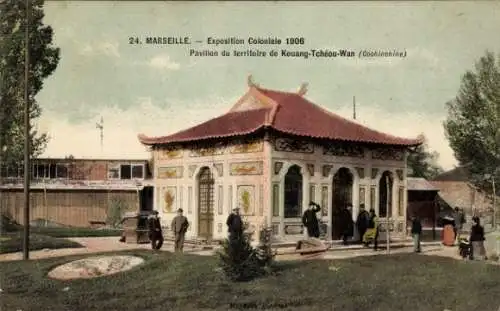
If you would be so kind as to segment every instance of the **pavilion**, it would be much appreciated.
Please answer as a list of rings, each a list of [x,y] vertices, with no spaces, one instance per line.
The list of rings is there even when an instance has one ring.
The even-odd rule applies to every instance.
[[[394,222],[394,230],[402,234],[406,232],[406,211],[407,199],[406,160],[408,148],[421,144],[421,140],[401,138],[374,130],[330,112],[306,99],[306,83],[297,92],[287,92],[265,89],[255,84],[249,76],[248,81],[248,90],[227,113],[198,125],[167,136],[157,137],[138,136],[141,143],[150,147],[154,158],[155,209],[159,211],[163,221],[168,225],[178,209],[182,207],[191,224],[187,235],[192,238],[223,239],[227,231],[225,220],[233,208],[237,206],[252,228],[258,230],[264,227],[271,227],[274,235],[285,240],[302,234],[301,216],[310,201],[316,201],[322,208],[320,220],[325,233],[324,238],[336,240],[340,237],[339,211],[349,203],[353,205],[353,218],[357,217],[359,205],[363,203],[367,209],[373,208],[380,217],[391,218]]]

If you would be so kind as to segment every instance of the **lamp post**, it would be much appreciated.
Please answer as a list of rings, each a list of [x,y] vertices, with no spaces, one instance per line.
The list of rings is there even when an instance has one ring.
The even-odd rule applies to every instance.
[[[492,174],[485,174],[485,179],[490,180],[492,185],[492,192],[493,196],[492,200],[493,210],[493,226],[496,232],[497,228],[497,215],[496,196],[496,192],[495,175],[498,170],[498,169]]]
[[[29,238],[30,204],[30,139],[29,98],[28,84],[29,80],[29,32],[30,10],[30,0],[25,0],[26,10],[25,37],[25,56],[24,97],[24,140],[25,138],[24,147],[24,220],[23,250],[23,260],[29,260]]]

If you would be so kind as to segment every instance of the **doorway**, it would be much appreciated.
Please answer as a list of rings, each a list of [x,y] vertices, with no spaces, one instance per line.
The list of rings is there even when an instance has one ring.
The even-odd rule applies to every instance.
[[[139,201],[140,211],[152,211],[153,209],[154,195],[154,187],[150,186],[145,186],[139,193]]]
[[[301,172],[301,168],[297,165],[292,165],[285,176],[284,187],[284,218],[300,218],[302,215],[302,196],[303,178]]]
[[[207,167],[203,167],[200,171],[198,178],[198,236],[204,238],[209,239],[213,238],[214,205],[214,179],[211,170]]]
[[[341,238],[342,232],[342,224],[341,222],[343,209],[347,207],[348,204],[352,204],[353,184],[353,176],[348,168],[342,167],[336,173],[333,178],[332,195],[332,239],[337,240]]]
[[[394,182],[392,173],[386,170],[382,175],[379,181],[379,212],[378,216],[381,218],[392,217],[392,206],[393,182]]]

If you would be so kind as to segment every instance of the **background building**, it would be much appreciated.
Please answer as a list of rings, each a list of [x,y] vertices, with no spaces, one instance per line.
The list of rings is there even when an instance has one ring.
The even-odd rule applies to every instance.
[[[123,212],[144,209],[152,209],[153,187],[149,186],[148,179],[151,175],[148,160],[92,159],[79,159],[69,158],[47,159],[40,158],[32,160],[31,181],[31,210],[30,217],[31,221],[37,224],[60,225],[82,227],[87,227],[93,224],[103,224],[111,214],[119,215]],[[11,217],[19,223],[23,224],[23,164],[7,166],[0,164],[0,209],[2,214]]]

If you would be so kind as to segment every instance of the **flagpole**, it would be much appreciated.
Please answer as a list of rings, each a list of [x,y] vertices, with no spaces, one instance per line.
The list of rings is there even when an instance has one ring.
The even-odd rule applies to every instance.
[[[23,260],[29,260],[29,255],[30,211],[30,139],[29,98],[28,82],[29,80],[29,33],[30,9],[29,0],[25,0],[26,10],[25,37],[25,73],[24,80],[25,84],[24,95],[24,139],[25,137],[24,146],[24,219],[23,253]]]

